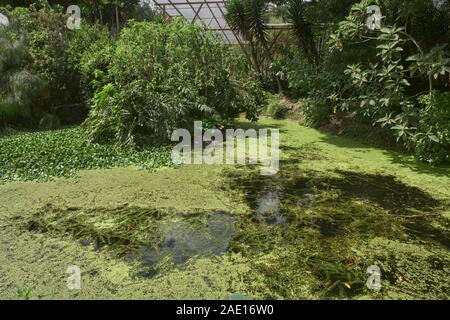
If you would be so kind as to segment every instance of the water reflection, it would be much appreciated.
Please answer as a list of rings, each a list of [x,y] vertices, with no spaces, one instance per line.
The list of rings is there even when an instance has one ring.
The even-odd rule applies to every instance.
[[[260,222],[268,224],[284,224],[287,222],[287,218],[281,211],[280,206],[284,193],[278,190],[268,190],[259,195],[256,200],[256,204],[255,208],[256,212],[256,219]]]
[[[310,219],[310,223],[313,228],[318,229],[321,234],[327,237],[335,236],[339,235],[343,233],[343,230],[334,223],[333,221],[329,220],[319,217],[314,217]]]
[[[227,251],[229,246],[230,241],[236,232],[234,218],[222,212],[218,212],[208,217],[205,223],[201,223],[187,219],[172,221],[161,226],[159,232],[161,237],[157,240],[161,243],[155,248],[151,246],[142,246],[138,248],[137,254],[145,265],[154,265],[164,258],[169,257],[174,264],[183,264],[192,257],[197,256],[207,256],[218,255]],[[150,272],[153,277],[155,272]]]

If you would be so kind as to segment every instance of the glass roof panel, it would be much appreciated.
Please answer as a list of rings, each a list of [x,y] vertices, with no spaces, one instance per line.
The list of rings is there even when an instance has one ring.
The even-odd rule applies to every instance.
[[[152,0],[155,4],[162,12],[171,17],[183,16],[188,20],[197,23],[204,23],[207,29],[217,33],[221,36],[224,42],[232,44],[237,44],[238,42],[234,33],[228,25],[224,16],[226,12],[225,4],[227,0]]]

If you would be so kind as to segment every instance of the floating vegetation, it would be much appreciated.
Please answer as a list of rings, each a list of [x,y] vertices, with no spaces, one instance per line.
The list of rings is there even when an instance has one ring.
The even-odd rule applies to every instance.
[[[218,212],[207,217],[206,222],[193,224],[190,219],[167,221],[161,224],[155,238],[150,244],[140,246],[128,257],[137,257],[146,267],[146,271],[140,273],[141,276],[151,277],[157,274],[157,265],[162,261],[168,258],[170,262],[176,265],[180,265],[185,263],[191,258],[198,256],[212,256],[219,255],[226,252],[229,248],[230,242],[235,234],[235,219],[223,212]]]
[[[242,197],[259,217],[275,217],[281,213],[288,223],[281,228],[274,218],[266,228],[262,225],[242,224],[243,231],[234,249],[246,255],[267,254],[270,262],[264,264],[256,263],[254,267],[268,278],[268,285],[282,297],[295,299],[304,297],[304,279],[313,276],[309,281],[317,298],[338,297],[342,298],[370,294],[380,297],[382,293],[371,292],[365,285],[368,276],[365,270],[372,265],[379,265],[387,285],[382,292],[396,295],[408,284],[396,288],[389,285],[391,276],[414,279],[419,274],[415,268],[396,269],[392,264],[403,266],[416,263],[412,255],[398,255],[392,250],[390,256],[384,255],[380,260],[371,241],[377,238],[389,244],[392,238],[410,244],[410,249],[420,252],[435,251],[438,257],[433,260],[422,258],[422,274],[423,278],[432,277],[434,268],[442,268],[438,271],[440,281],[449,276],[450,271],[447,267],[450,258],[443,255],[448,245],[450,225],[440,212],[445,208],[446,204],[435,199],[421,189],[404,184],[392,176],[370,174],[339,170],[325,173],[295,169],[290,164],[276,177],[261,177],[253,167],[242,168],[238,173],[224,174],[224,189],[229,188],[237,198]],[[444,285],[436,285],[434,289],[424,285],[424,291],[435,297],[445,296]]]
[[[29,231],[44,233],[58,237],[72,237],[84,248],[111,252],[116,258],[139,262],[132,274],[137,277],[151,279],[185,265],[192,259],[237,254],[251,261],[253,273],[261,278],[271,293],[264,298],[313,298],[352,297],[358,295],[403,294],[413,296],[411,283],[418,276],[422,277],[421,288],[434,297],[443,296],[447,286],[434,284],[430,288],[427,277],[442,279],[450,275],[448,267],[450,260],[445,254],[449,233],[448,221],[438,213],[444,205],[421,190],[404,184],[392,177],[340,171],[325,175],[312,171],[289,172],[289,176],[262,177],[250,167],[243,167],[231,175],[225,174],[220,182],[223,189],[232,191],[237,201],[246,201],[249,213],[231,214],[223,211],[207,212],[193,209],[189,213],[126,205],[110,208],[103,207],[86,209],[74,207],[61,208],[49,205],[18,219]],[[366,271],[370,265],[380,266],[383,277],[383,289],[379,292],[371,292],[365,287]],[[405,246],[402,252],[392,249],[392,241],[401,241],[396,246]],[[410,267],[419,258],[422,269]]]
[[[335,236],[339,235],[343,233],[343,230],[339,227],[332,221],[319,217],[313,217],[309,220],[311,221],[311,226],[318,229],[322,235],[327,236]]]
[[[227,251],[231,241],[236,232],[235,225],[235,218],[224,212],[206,213],[202,212],[188,213],[179,213],[168,210],[164,211],[126,205],[115,208],[94,208],[90,209],[72,208],[59,208],[51,206],[47,206],[31,214],[25,224],[27,230],[39,232],[61,237],[69,236],[79,241],[80,246],[96,250],[107,249],[117,256],[129,259],[138,259],[145,267],[136,274],[146,277],[152,277],[157,274],[158,264],[164,262],[175,265],[183,264],[193,257],[219,255]]]
[[[152,235],[152,226],[164,213],[160,211],[147,208],[133,207],[127,205],[114,208],[93,208],[85,209],[73,207],[65,208],[60,208],[49,205],[31,214],[26,223],[26,228],[30,231],[36,231],[62,237],[69,236],[79,241],[82,246],[93,244],[98,248],[109,247],[119,254],[128,251],[129,249],[147,241]]]
[[[269,190],[265,191],[258,195],[255,201],[255,213],[256,221],[268,224],[277,224],[281,225],[286,223],[287,219],[285,215],[281,212],[280,207],[280,202],[283,197],[283,193],[277,190]]]

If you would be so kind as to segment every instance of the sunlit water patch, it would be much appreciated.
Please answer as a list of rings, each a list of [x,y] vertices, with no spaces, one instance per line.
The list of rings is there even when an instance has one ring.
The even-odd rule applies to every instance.
[[[282,212],[281,208],[280,208],[283,197],[283,192],[274,189],[270,189],[263,192],[256,198],[255,207],[255,215],[256,221],[268,224],[279,224],[281,225],[287,223],[287,218]]]
[[[175,265],[180,265],[185,263],[191,258],[199,256],[213,256],[222,254],[228,250],[230,242],[236,233],[235,222],[235,218],[223,212],[219,212],[211,215],[203,222],[199,220],[179,219],[166,221],[162,221],[156,235],[149,244],[140,245],[135,251],[128,255],[128,258],[138,258],[146,268],[139,275],[151,277],[157,274],[156,267],[160,262],[166,259]]]

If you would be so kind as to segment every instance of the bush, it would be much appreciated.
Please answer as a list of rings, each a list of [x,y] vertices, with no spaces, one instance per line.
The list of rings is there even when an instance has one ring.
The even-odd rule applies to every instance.
[[[345,73],[350,76],[352,83],[349,96],[337,92],[332,96],[332,100],[337,101],[341,100],[340,109],[344,111],[352,111],[360,117],[390,129],[398,142],[402,141],[407,150],[414,150],[418,159],[431,163],[449,162],[450,150],[448,142],[449,114],[449,100],[444,94],[433,92],[433,88],[445,87],[450,69],[450,58],[445,44],[436,44],[427,50],[423,47],[423,43],[414,38],[409,28],[397,27],[397,23],[390,25],[385,23],[375,38],[366,28],[361,28],[361,23],[365,18],[368,0],[364,0],[354,5],[349,16],[339,24],[337,31],[332,35],[330,43],[337,48],[343,49],[345,43],[365,42],[377,50],[376,57],[369,59],[369,63],[364,62],[349,65]],[[417,92],[422,92],[427,87],[429,96],[422,96],[417,102]]]
[[[35,126],[45,113],[51,112],[54,106],[78,102],[80,99],[77,73],[70,66],[66,51],[69,31],[66,27],[67,18],[61,7],[57,6],[53,9],[44,3],[33,5],[28,8],[1,8],[3,12],[10,18],[11,24],[6,33],[0,32],[3,38],[10,37],[10,43],[14,43],[13,51],[20,54],[14,55],[17,62],[15,66],[22,70],[16,82],[17,86],[10,85],[10,94],[15,97],[20,96],[28,99],[20,99],[21,110],[27,110],[26,116],[32,120],[30,124]],[[6,57],[5,48],[0,48],[0,55]],[[4,94],[2,101],[8,101]],[[0,41],[5,45],[5,41]],[[22,94],[25,90],[27,94]]]
[[[283,65],[282,67],[286,80],[288,84],[288,88],[287,92],[291,97],[295,98],[299,98],[309,96],[313,90],[315,90],[317,86],[317,82],[315,80],[314,67],[308,64],[307,60],[302,53],[297,50],[290,48],[291,49],[286,49],[287,53],[287,57],[279,62]]]
[[[79,90],[82,96],[83,100],[88,101],[93,97],[95,91],[104,85],[102,77],[106,74],[112,52],[114,42],[113,42],[107,29],[99,25],[94,25],[82,24],[81,28],[72,31],[69,35],[69,41],[66,50],[68,57],[68,62],[72,70],[78,74],[79,78]]]
[[[278,95],[270,95],[269,93],[267,112],[266,110],[266,115],[275,119],[282,119],[286,116],[287,110],[285,105],[283,104]]]
[[[450,92],[440,92],[434,91],[432,95],[424,95],[418,99],[423,107],[419,112],[419,133],[415,135],[414,139],[415,145],[415,153],[418,159],[430,163],[450,163]]]
[[[11,20],[19,25],[19,34],[27,39],[29,46],[28,50],[31,58],[29,66],[30,70],[40,75],[47,82],[47,92],[46,96],[42,97],[39,106],[44,112],[49,110],[52,106],[76,102],[78,97],[78,85],[77,76],[70,66],[67,55],[65,51],[68,44],[68,36],[71,31],[66,26],[66,22],[67,18],[63,11],[62,7],[56,6],[53,8],[45,4],[31,6],[27,9],[23,8],[16,8],[9,13]]]
[[[0,124],[10,124],[24,118],[30,118],[32,115],[32,104],[33,100],[41,96],[46,84],[38,75],[34,74],[27,70],[27,64],[30,58],[28,51],[28,45],[26,40],[15,37],[14,32],[15,28],[0,26]]]
[[[318,96],[319,97],[302,99],[299,102],[301,106],[300,124],[305,126],[312,127],[317,127],[323,125],[328,122],[331,113],[331,109],[328,103],[326,98]]]
[[[225,46],[220,45],[213,35],[203,30],[201,26],[195,25],[182,19],[177,19],[171,23],[132,22],[122,31],[112,51],[106,74],[102,74],[106,84],[95,95],[93,109],[86,123],[87,132],[95,139],[112,139],[123,142],[134,142],[137,136],[146,135],[158,140],[167,140],[172,130],[179,127],[190,128],[194,120],[207,120],[211,122],[218,122],[235,117],[244,111],[250,120],[256,119],[264,103],[264,96],[258,84],[247,76],[232,69],[233,57]]]

